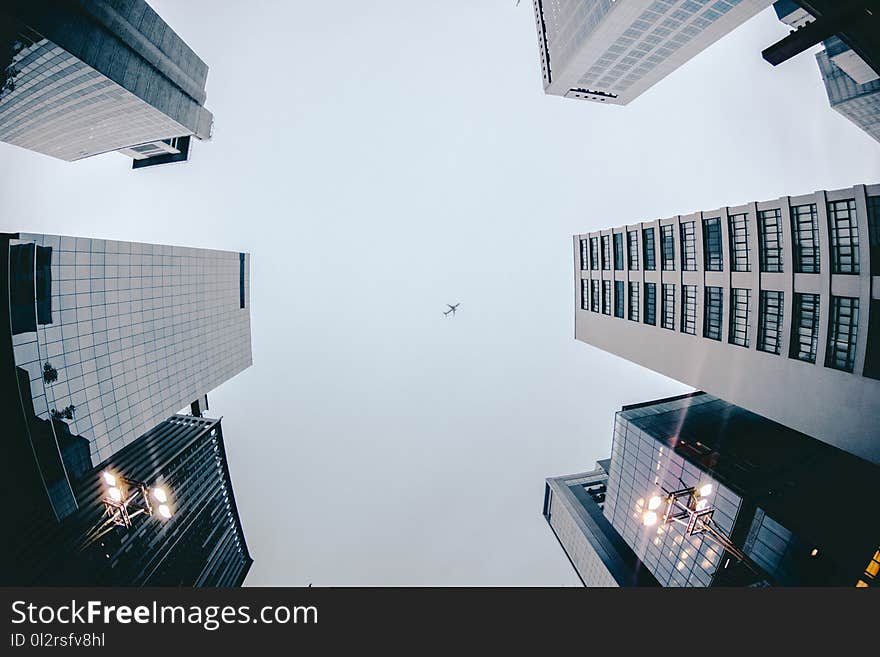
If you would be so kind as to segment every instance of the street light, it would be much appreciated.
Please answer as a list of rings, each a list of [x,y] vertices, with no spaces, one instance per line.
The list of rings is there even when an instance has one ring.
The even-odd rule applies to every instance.
[[[642,521],[645,526],[654,526],[660,520],[664,525],[676,523],[685,527],[687,536],[702,534],[713,540],[760,578],[770,579],[713,521],[714,509],[707,498],[713,491],[712,484],[705,484],[698,487],[687,487],[672,492],[664,490],[664,497],[656,495],[648,499],[648,510],[642,515]],[[660,516],[657,511],[665,502],[666,507]]]

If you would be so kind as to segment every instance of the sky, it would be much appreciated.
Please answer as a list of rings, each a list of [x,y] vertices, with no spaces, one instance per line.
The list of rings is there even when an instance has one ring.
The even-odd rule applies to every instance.
[[[543,95],[532,3],[504,0],[269,2],[150,0],[151,5],[210,67],[206,105],[216,117],[212,141],[195,143],[189,163],[131,171],[129,159],[113,153],[68,164],[0,142],[0,231],[48,233],[251,252],[252,367],[208,395],[212,416],[221,415],[235,494],[254,564],[245,583],[250,586],[447,585],[576,586],[580,583],[541,514],[545,477],[588,470],[610,453],[614,412],[623,405],[686,392],[683,385],[574,340],[573,234],[758,200],[880,182],[879,144],[830,109],[813,55],[806,53],[774,69],[759,52],[788,33],[769,8],[709,48],[624,108]],[[456,318],[444,318],[445,303],[462,302]]]

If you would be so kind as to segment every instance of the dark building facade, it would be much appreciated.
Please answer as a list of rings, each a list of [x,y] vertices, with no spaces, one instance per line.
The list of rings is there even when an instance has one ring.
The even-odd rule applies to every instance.
[[[211,137],[213,117],[205,107],[207,66],[167,24],[142,0],[9,0],[0,5],[0,140],[70,162],[109,151],[120,151],[134,160],[134,168],[188,160],[191,138],[205,140]]]
[[[880,488],[880,467],[751,412],[702,392],[628,406],[617,413],[602,516],[661,586],[689,587],[761,585],[804,586],[874,586],[880,567],[880,522],[869,506]],[[653,498],[686,488],[703,489],[715,526],[747,556],[742,560],[706,533],[691,533],[683,524],[644,523]],[[587,532],[583,534],[594,545],[595,541]]]
[[[15,557],[16,569],[4,583],[53,585],[130,586],[236,587],[242,584],[252,563],[233,494],[220,420],[178,415],[166,420],[97,466],[83,473],[73,485],[79,509],[59,523],[47,523],[31,535],[29,545]],[[125,499],[133,495],[142,482],[152,505],[152,513],[132,514],[129,528],[111,523],[104,502],[111,493],[103,473],[111,474]],[[168,498],[152,499],[156,487],[164,491]]]

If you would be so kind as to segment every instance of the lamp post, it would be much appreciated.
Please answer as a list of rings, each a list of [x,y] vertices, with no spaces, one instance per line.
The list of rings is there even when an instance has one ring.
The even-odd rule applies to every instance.
[[[170,519],[173,513],[169,504],[169,494],[163,486],[149,486],[142,482],[124,477],[106,470],[99,475],[103,489],[102,503],[104,507],[104,516],[87,534],[80,548],[81,551],[116,528],[131,529],[135,517],[142,516],[157,517],[161,522]]]
[[[652,526],[660,522],[667,524],[675,523],[685,527],[686,536],[704,535],[713,540],[756,575],[769,581],[768,575],[743,552],[716,524],[713,520],[715,508],[710,505],[708,498],[712,491],[712,484],[704,484],[697,487],[687,487],[673,491],[663,490],[664,496],[655,495],[649,498],[642,520],[645,526]]]

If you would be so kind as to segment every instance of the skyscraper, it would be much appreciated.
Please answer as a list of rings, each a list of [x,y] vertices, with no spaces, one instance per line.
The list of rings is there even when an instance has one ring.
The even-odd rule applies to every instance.
[[[72,482],[95,462],[103,461],[172,414],[190,405],[198,415],[205,409],[207,393],[252,364],[248,286],[249,255],[242,253],[47,235],[12,234],[0,236],[0,306],[4,318],[0,325],[0,396],[7,428],[7,449],[18,442],[20,451],[30,454],[43,482],[43,497],[49,498],[52,516],[59,520],[77,508]]]
[[[625,105],[713,43],[771,4],[771,0],[719,0],[715,2],[683,0],[533,0],[545,94],[621,105]]]
[[[134,159],[134,168],[187,160],[192,136],[204,141],[211,136],[213,117],[204,106],[208,67],[143,0],[65,2],[61,0],[9,0],[0,10],[0,140],[64,160],[73,161],[109,151],[119,151]]]
[[[875,463],[880,463],[880,446],[875,424],[880,411],[880,185],[862,186],[752,203],[643,222],[574,236],[576,338],[745,408]]]
[[[253,562],[246,544],[233,493],[220,420],[178,415],[165,420],[94,468],[82,474],[74,486],[79,509],[59,523],[49,523],[39,528],[27,548],[15,557],[15,568],[11,575],[17,583],[54,585],[65,584],[119,586],[240,586]],[[139,503],[137,488],[142,483],[153,513],[130,514],[128,527],[113,522],[102,500],[112,498],[112,487],[103,479],[106,472],[123,499],[134,496]]]
[[[880,470],[872,464],[705,393],[691,394],[628,406],[617,412],[602,515],[614,534],[633,550],[636,559],[663,586],[780,585],[873,586],[880,567],[880,521],[862,505],[876,494]],[[711,514],[711,522],[748,557],[742,562],[708,533],[692,532],[688,522],[663,523],[664,508],[651,500],[688,488],[699,490],[702,502],[697,508]],[[568,542],[598,546],[595,534],[580,526],[569,532]],[[590,585],[606,585],[601,577],[584,581]]]
[[[604,516],[602,511],[607,490],[609,460],[598,462],[593,471],[567,476],[546,479],[543,514],[572,565],[584,585],[590,587],[644,586],[659,586],[658,582],[643,565]]]
[[[837,36],[832,36],[824,41],[825,49],[815,55],[831,107],[860,128],[876,140],[880,142],[880,75],[867,64],[854,50]],[[779,0],[773,4],[779,20],[797,30],[815,20],[812,15],[792,0]]]

